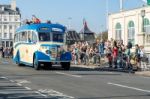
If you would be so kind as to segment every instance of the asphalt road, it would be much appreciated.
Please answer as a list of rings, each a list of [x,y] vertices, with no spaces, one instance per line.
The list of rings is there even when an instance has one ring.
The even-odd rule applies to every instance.
[[[11,62],[10,60],[8,61],[1,60],[0,65],[0,99],[19,99],[17,98],[24,99],[45,99],[43,98],[50,99],[150,99],[150,78],[141,76],[137,76],[129,73],[113,72],[100,71],[99,69],[90,69],[78,67],[72,67],[70,71],[65,71],[57,67],[56,67],[51,70],[44,70],[37,71],[30,67],[19,67]]]

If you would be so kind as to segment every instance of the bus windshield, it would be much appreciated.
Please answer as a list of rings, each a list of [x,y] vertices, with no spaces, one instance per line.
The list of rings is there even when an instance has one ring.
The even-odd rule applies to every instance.
[[[53,33],[53,41],[56,42],[63,42],[64,41],[63,34],[57,33]]]
[[[50,33],[46,32],[40,32],[38,33],[39,37],[39,41],[51,41],[50,38]]]

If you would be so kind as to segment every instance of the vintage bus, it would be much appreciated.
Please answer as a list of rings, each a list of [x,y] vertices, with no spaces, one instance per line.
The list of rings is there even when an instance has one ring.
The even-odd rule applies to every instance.
[[[41,24],[33,24],[21,26],[20,28],[16,30],[16,32],[14,36],[13,53],[13,58],[14,62],[20,66],[23,65],[33,66],[36,70],[39,70],[41,66],[43,66],[47,68],[51,68],[52,65],[56,63],[60,63],[63,69],[68,70],[70,69],[70,62],[72,59],[70,51],[65,46],[65,32],[66,28],[63,25],[57,24],[39,23]]]

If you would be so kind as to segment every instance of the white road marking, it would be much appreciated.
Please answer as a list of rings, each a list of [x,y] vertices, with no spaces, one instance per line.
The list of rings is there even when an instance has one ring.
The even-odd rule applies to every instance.
[[[18,83],[17,84],[18,86],[22,86],[22,84]]]
[[[42,96],[46,97],[48,96],[39,92],[40,91],[36,91],[34,92]]]
[[[16,81],[10,80],[10,82],[14,82]]]
[[[150,77],[144,77],[142,78],[150,79]]]
[[[26,80],[22,79],[24,80],[14,80],[17,82],[22,84],[25,83],[32,83],[30,81]]]
[[[113,83],[109,82],[106,84],[118,86],[124,88],[126,88],[139,91],[144,92],[150,93],[150,90],[146,90],[134,87],[132,87],[124,85]]]
[[[59,99],[74,99],[74,97],[66,95],[60,92],[56,91],[52,89],[39,89],[41,90],[37,90],[42,93],[47,94],[50,96],[57,97]]]
[[[25,89],[30,90],[32,89],[28,87],[24,87]]]
[[[76,77],[81,78],[83,76],[69,74],[61,72],[57,72],[55,73],[60,74],[68,76]]]
[[[0,78],[5,79],[9,79],[6,77],[0,77]]]

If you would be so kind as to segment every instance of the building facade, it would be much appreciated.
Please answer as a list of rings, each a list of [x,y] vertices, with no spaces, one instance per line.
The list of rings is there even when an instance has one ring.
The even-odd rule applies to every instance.
[[[0,46],[7,47],[12,47],[13,43],[13,40],[14,34],[16,30],[16,28],[18,28],[21,24],[21,16],[19,8],[16,7],[16,2],[17,1],[13,0],[12,1],[10,5],[0,5]]]
[[[126,46],[128,42],[130,42],[134,45],[136,44],[144,46],[147,53],[150,53],[150,6],[146,6],[144,7],[143,7],[131,10],[123,11],[122,11],[118,13],[110,14],[108,18],[108,39],[110,40],[112,38],[116,40],[123,40],[123,41]]]

